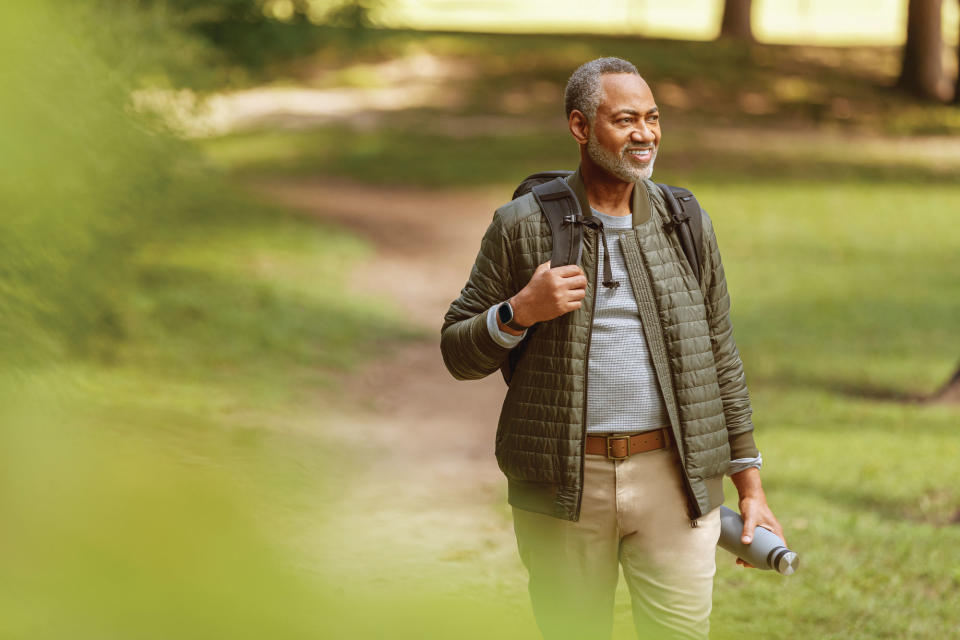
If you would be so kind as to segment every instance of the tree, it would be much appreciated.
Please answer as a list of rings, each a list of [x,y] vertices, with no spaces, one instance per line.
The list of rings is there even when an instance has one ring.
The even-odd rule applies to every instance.
[[[908,0],[907,39],[904,49],[902,67],[898,85],[903,89],[923,98],[938,100],[942,99],[940,85],[943,74],[941,57],[942,53],[942,0]]]
[[[957,59],[957,66],[958,68],[956,80],[954,96],[953,103],[960,105],[960,38],[958,38]],[[958,5],[960,5],[960,0],[958,0]]]
[[[946,383],[933,397],[935,401],[960,403],[960,365],[951,377]]]
[[[720,38],[725,38],[750,41],[754,40],[751,24],[751,10],[752,0],[725,0],[720,34]]]

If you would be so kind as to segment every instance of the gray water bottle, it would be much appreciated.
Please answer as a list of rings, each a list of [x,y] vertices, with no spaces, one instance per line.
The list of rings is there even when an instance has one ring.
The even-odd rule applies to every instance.
[[[783,575],[792,575],[799,566],[798,554],[786,548],[783,540],[766,528],[756,526],[751,544],[742,544],[743,520],[738,513],[724,506],[720,506],[721,532],[718,545],[722,548],[759,569],[768,570],[772,569]]]

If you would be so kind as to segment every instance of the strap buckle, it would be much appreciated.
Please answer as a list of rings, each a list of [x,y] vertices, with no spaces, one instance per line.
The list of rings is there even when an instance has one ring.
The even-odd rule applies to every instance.
[[[616,436],[608,435],[606,438],[606,454],[608,459],[615,460],[624,460],[630,456],[630,436]],[[622,456],[618,456],[614,455],[612,449],[616,441],[624,441],[625,443],[626,453]]]

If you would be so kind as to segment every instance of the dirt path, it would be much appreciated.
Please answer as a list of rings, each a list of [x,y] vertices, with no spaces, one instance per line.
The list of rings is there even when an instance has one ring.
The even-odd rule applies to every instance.
[[[417,189],[382,189],[347,183],[284,180],[258,184],[258,191],[274,201],[353,230],[373,242],[377,255],[352,278],[353,291],[386,296],[432,337],[404,345],[348,378],[339,399],[324,398],[334,438],[354,453],[362,451],[341,495],[348,522],[340,521],[342,546],[364,550],[364,559],[384,582],[383,567],[398,575],[416,575],[427,582],[441,581],[452,591],[495,594],[498,600],[515,603],[519,618],[530,615],[526,610],[525,575],[517,557],[509,510],[505,502],[505,482],[493,458],[493,438],[505,387],[498,374],[481,381],[458,382],[444,369],[439,350],[439,330],[445,310],[463,286],[494,208],[504,200],[500,192],[486,190],[429,191]],[[350,553],[324,558],[325,571],[340,563],[345,574],[357,572],[357,555]]]

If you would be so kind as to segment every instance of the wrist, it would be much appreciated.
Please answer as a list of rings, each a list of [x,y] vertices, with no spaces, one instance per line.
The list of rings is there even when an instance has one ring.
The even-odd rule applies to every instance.
[[[528,328],[533,325],[536,321],[528,317],[527,312],[528,311],[527,306],[521,295],[517,294],[507,301],[510,305],[513,311],[513,324]]]
[[[516,319],[511,301],[509,300],[498,305],[496,309],[496,319],[497,325],[501,332],[514,336],[519,336],[523,334],[527,327],[519,324]]]
[[[740,500],[760,498],[765,498],[760,478],[759,471],[756,467],[750,467],[734,474],[730,476],[736,488]]]

